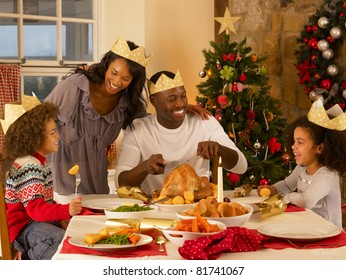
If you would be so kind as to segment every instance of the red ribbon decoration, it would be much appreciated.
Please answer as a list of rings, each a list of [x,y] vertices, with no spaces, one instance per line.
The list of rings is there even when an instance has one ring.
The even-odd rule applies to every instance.
[[[235,59],[235,54],[231,53],[230,54],[226,55],[228,54],[223,54],[222,57],[223,60],[225,61],[229,60],[234,61]]]

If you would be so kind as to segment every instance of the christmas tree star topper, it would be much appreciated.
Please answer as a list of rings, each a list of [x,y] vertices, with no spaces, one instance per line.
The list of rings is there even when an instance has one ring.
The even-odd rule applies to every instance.
[[[221,25],[219,32],[220,35],[223,31],[226,31],[226,34],[229,34],[229,31],[234,32],[232,33],[236,34],[236,29],[235,31],[234,23],[238,21],[242,17],[231,17],[228,7],[225,11],[224,17],[215,17],[215,20],[222,24]]]

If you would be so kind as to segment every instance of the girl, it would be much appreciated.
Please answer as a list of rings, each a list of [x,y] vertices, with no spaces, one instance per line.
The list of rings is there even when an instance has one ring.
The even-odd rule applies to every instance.
[[[68,205],[56,204],[53,199],[52,173],[46,159],[47,154],[58,151],[58,137],[55,121],[59,108],[49,102],[39,105],[28,111],[15,121],[6,132],[2,160],[13,163],[8,173],[5,191],[6,210],[11,244],[20,252],[22,259],[51,259],[63,239],[65,231],[62,227],[71,217],[80,213],[82,208],[80,199],[73,199]]]
[[[258,186],[258,195],[264,187],[270,188],[270,196],[278,193],[284,196],[285,202],[294,204],[311,210],[333,223],[342,229],[341,206],[341,199],[339,178],[339,174],[346,172],[346,131],[339,131],[327,129],[312,122],[306,117],[301,117],[290,125],[289,141],[293,142],[291,146],[297,166],[289,176],[283,180],[278,182],[271,186]]]

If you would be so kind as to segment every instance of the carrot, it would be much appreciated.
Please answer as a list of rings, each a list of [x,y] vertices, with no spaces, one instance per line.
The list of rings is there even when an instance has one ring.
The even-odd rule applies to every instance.
[[[121,234],[125,234],[132,233],[136,232],[136,229],[130,228],[125,228],[127,229],[122,229],[116,232],[116,234],[120,235]]]
[[[192,232],[199,232],[199,229],[197,219],[193,219],[192,222]]]
[[[202,217],[196,212],[194,214],[198,223],[200,223],[201,227],[200,232],[204,232],[208,233],[211,232],[211,228],[209,222],[208,224],[207,220]]]
[[[129,239],[132,245],[133,244],[137,244],[138,240],[139,242],[140,236],[140,235],[135,234],[131,233],[129,237]]]

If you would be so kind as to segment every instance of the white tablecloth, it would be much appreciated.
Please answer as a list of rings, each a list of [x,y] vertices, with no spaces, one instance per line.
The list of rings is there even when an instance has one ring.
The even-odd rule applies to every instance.
[[[252,252],[230,253],[223,253],[219,259],[240,260],[292,260],[309,259],[324,260],[335,259],[346,260],[346,246],[336,248],[306,249],[290,249],[292,248],[278,250],[270,249],[262,249]],[[297,212],[287,212],[261,220],[254,214],[244,226],[250,229],[256,229],[260,226],[269,223],[318,223],[322,227],[331,223],[309,210]],[[98,232],[105,224],[106,217],[102,215],[91,215],[87,216],[76,216],[72,218],[64,236],[81,236],[86,233]],[[59,248],[53,259],[57,260],[88,259],[108,259],[105,257],[92,255],[72,254],[61,254],[62,243]],[[142,257],[143,260],[151,259],[168,260],[179,260],[183,259],[180,255],[176,246],[168,242],[166,245],[168,255],[164,256]],[[237,199],[238,201],[252,203],[257,202],[259,198],[252,194],[251,197]],[[175,218],[175,213],[158,213],[155,217],[170,218]]]

